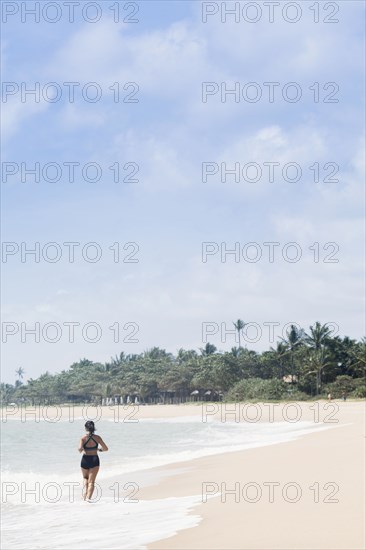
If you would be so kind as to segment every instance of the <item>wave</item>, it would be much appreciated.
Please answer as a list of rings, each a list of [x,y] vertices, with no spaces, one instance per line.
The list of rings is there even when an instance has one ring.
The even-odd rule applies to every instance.
[[[99,481],[118,477],[133,473],[144,472],[152,469],[180,463],[184,463],[207,456],[235,452],[292,441],[315,431],[321,431],[339,426],[315,425],[311,422],[302,422],[300,426],[282,423],[270,424],[262,424],[260,430],[252,425],[244,430],[241,426],[245,440],[233,443],[233,433],[227,433],[223,430],[218,431],[215,425],[208,426],[203,438],[197,443],[196,439],[186,437],[174,441],[174,448],[169,452],[158,452],[145,454],[146,450],[142,447],[140,456],[119,456],[116,461],[113,456],[102,455],[101,471],[98,475]],[[42,484],[53,483],[80,482],[80,471],[75,462],[75,468],[67,471],[63,474],[46,473],[29,470],[16,472],[10,468],[2,470],[2,481],[8,483],[24,483],[31,486],[37,482]],[[230,426],[235,430],[241,427],[234,423]]]
[[[134,503],[116,502],[112,499],[104,499],[94,503],[80,501],[33,506],[30,514],[22,514],[22,529],[19,529],[19,507],[9,508],[6,518],[3,523],[3,547],[21,550],[28,550],[36,548],[40,550],[62,550],[71,548],[90,549],[106,548],[119,550],[128,549],[144,550],[149,543],[173,536],[180,530],[195,527],[202,519],[196,514],[190,514],[191,510],[202,503],[202,495],[174,497]]]

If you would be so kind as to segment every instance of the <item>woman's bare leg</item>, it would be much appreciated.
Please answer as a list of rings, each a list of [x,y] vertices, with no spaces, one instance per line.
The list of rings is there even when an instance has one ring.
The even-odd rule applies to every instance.
[[[87,490],[87,498],[90,500],[92,496],[94,491],[94,483],[97,476],[99,470],[99,466],[92,468],[89,471],[88,481]]]
[[[81,468],[83,477],[83,484],[82,497],[85,501],[87,497],[88,486],[89,476],[89,471],[91,470],[87,469]]]

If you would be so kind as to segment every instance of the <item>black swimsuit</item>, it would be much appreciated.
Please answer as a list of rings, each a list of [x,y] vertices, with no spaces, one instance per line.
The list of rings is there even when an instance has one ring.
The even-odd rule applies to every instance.
[[[86,455],[84,454],[81,461],[81,468],[88,469],[90,469],[96,467],[100,465],[100,463],[98,455]],[[97,450],[98,446],[98,444],[94,439],[92,435],[91,435],[83,445],[84,450]],[[95,445],[87,447],[86,445],[90,440],[94,441]]]

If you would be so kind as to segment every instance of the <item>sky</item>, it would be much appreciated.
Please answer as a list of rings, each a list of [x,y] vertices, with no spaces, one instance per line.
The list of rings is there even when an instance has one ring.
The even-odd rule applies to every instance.
[[[25,369],[24,380],[63,370],[82,358],[103,362],[120,353],[135,354],[157,346],[175,354],[180,347],[199,350],[209,341],[222,351],[239,344],[232,323],[241,318],[246,324],[241,343],[259,352],[271,348],[292,323],[307,330],[317,321],[331,326],[332,334],[357,339],[364,337],[364,74],[365,66],[364,3],[359,1],[281,3],[172,1],[113,2],[108,1],[71,3],[60,2],[40,3],[39,13],[33,14],[36,2],[2,2],[2,381],[14,384],[18,367]]]

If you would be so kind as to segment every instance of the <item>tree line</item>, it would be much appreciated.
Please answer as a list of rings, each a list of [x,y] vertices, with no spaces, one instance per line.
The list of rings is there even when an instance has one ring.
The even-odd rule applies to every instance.
[[[85,359],[72,364],[69,369],[56,374],[44,373],[36,379],[30,379],[23,384],[24,368],[18,367],[15,385],[1,383],[1,400],[4,405],[13,402],[20,404],[58,404],[70,402],[105,404],[107,398],[119,403],[133,402],[146,403],[177,403],[202,400],[214,401],[225,400],[267,399],[305,399],[325,395],[329,392],[334,396],[366,397],[365,375],[366,369],[366,338],[358,341],[346,337],[332,336],[330,327],[317,322],[306,331],[292,324],[288,330],[285,338],[281,338],[275,346],[266,351],[259,353],[241,346],[240,335],[246,324],[240,319],[234,323],[239,336],[239,346],[227,351],[218,351],[214,344],[207,343],[200,351],[180,349],[175,355],[157,347],[138,354],[126,354],[122,352],[104,364]]]

